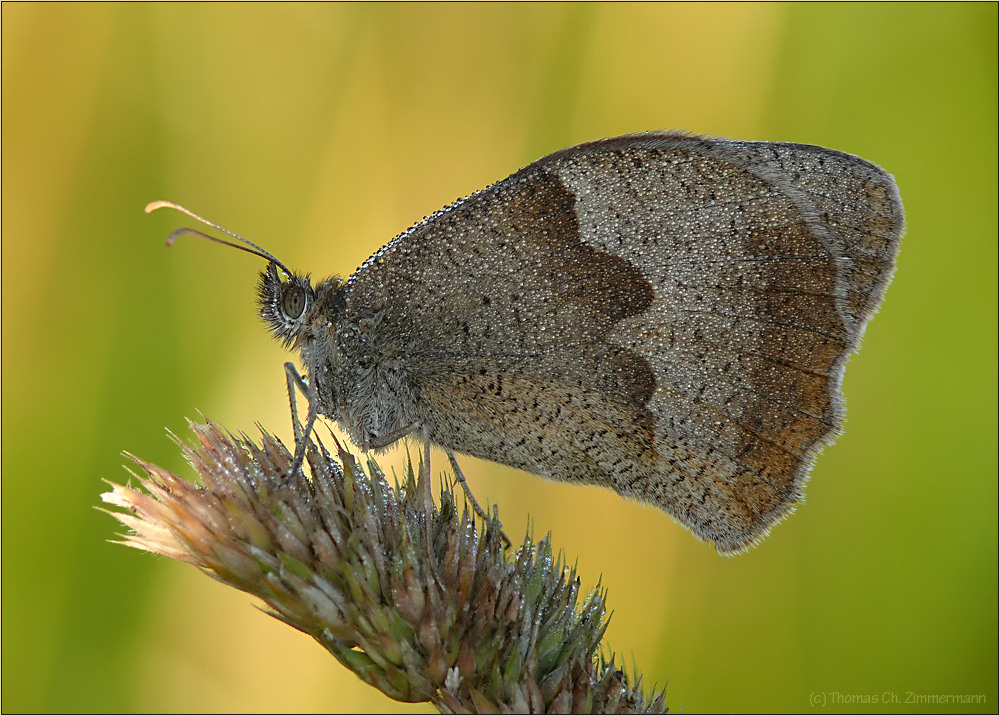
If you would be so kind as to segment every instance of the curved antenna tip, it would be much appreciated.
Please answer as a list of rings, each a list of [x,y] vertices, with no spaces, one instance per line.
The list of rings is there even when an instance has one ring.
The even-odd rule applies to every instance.
[[[147,204],[145,208],[145,213],[149,214],[158,209],[166,207],[171,208],[180,208],[177,204],[173,202],[164,200],[156,200]]]

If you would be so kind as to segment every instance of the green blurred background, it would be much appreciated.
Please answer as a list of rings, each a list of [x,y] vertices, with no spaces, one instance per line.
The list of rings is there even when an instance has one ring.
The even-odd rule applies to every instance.
[[[909,220],[895,281],[845,379],[850,416],[845,436],[817,462],[805,504],[758,549],[733,559],[719,557],[664,516],[600,490],[560,485],[470,459],[462,461],[480,499],[495,500],[512,535],[531,519],[538,538],[550,530],[591,587],[602,573],[613,614],[607,643],[650,684],[668,682],[668,704],[685,712],[993,711],[998,710],[997,205],[997,4],[761,5],[43,5],[3,5],[2,711],[405,711],[346,672],[313,641],[253,609],[253,600],[182,565],[109,544],[117,524],[96,509],[105,479],[124,481],[122,449],[179,471],[186,469],[164,429],[186,433],[184,418],[204,413],[232,430],[253,431],[256,420],[288,437],[282,351],[255,317],[256,258],[191,239],[165,250],[164,237],[189,220],[171,212],[143,215],[148,200],[172,198],[265,246],[291,266],[317,274],[347,273],[411,222],[551,151],[582,141],[639,130],[677,128],[718,136],[816,143],[858,154],[885,166],[898,180]],[[973,698],[973,703],[905,703],[910,694]]]

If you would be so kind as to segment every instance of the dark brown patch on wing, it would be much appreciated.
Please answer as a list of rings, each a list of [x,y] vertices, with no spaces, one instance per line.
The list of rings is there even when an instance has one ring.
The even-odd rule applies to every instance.
[[[410,343],[399,348],[411,369],[420,397],[420,411],[435,441],[447,447],[559,479],[609,484],[615,472],[653,469],[655,423],[645,406],[656,391],[656,375],[645,356],[607,341],[608,332],[622,321],[645,313],[656,298],[651,284],[629,260],[580,241],[575,195],[552,173],[531,167],[469,199],[401,237],[383,251],[392,261],[373,261],[355,277],[348,299],[356,312],[379,312],[381,334],[410,337]]]

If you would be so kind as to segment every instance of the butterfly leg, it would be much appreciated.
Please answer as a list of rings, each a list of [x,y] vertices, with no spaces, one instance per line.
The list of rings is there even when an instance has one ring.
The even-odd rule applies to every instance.
[[[308,385],[298,372],[291,362],[285,362],[284,367],[286,377],[287,389],[292,419],[294,436],[297,445],[301,440],[302,436],[302,425],[298,416],[296,396],[296,390],[301,391],[308,399],[309,393]]]
[[[303,379],[291,362],[286,362],[284,365],[286,376],[288,396],[291,410],[296,449],[290,474],[293,475],[300,471],[304,462],[308,439],[311,433],[317,418],[317,413],[309,384]],[[306,424],[302,426],[297,411],[296,390],[301,391],[308,401],[308,408]]]
[[[488,524],[490,519],[488,515],[478,503],[471,490],[462,471],[459,466],[455,455],[451,450],[446,448],[446,452],[454,473],[456,481],[461,485],[467,499],[471,504],[475,513],[483,520],[484,524]],[[501,528],[500,534],[508,548],[512,546],[511,540],[507,536]]]

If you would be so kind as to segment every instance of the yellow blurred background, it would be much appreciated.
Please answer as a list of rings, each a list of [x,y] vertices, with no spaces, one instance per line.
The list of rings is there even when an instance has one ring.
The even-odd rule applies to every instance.
[[[804,505],[759,548],[733,559],[719,557],[661,514],[601,490],[554,484],[468,458],[462,461],[479,500],[495,500],[512,537],[531,521],[536,538],[550,532],[591,588],[601,575],[613,614],[606,643],[650,685],[667,683],[670,707],[689,712],[997,712],[998,629],[997,292],[998,283],[997,4],[766,5],[554,4],[480,5],[4,4],[2,8],[2,263],[2,711],[7,712],[414,711],[366,687],[311,640],[255,610],[252,599],[179,564],[109,544],[117,523],[96,510],[104,479],[124,481],[122,449],[189,475],[165,428],[186,436],[185,418],[203,413],[230,429],[253,433],[258,422],[289,437],[282,351],[254,315],[258,259],[190,238],[167,250],[162,240],[187,218],[167,212],[144,216],[147,201],[172,198],[266,247],[290,266],[319,276],[351,273],[370,253],[423,216],[564,145],[638,130],[678,128],[716,136],[815,143],[861,155],[887,168],[898,180],[909,220],[896,279],[845,379],[849,418],[845,436],[820,458]],[[973,697],[971,703],[905,702],[910,695]]]

